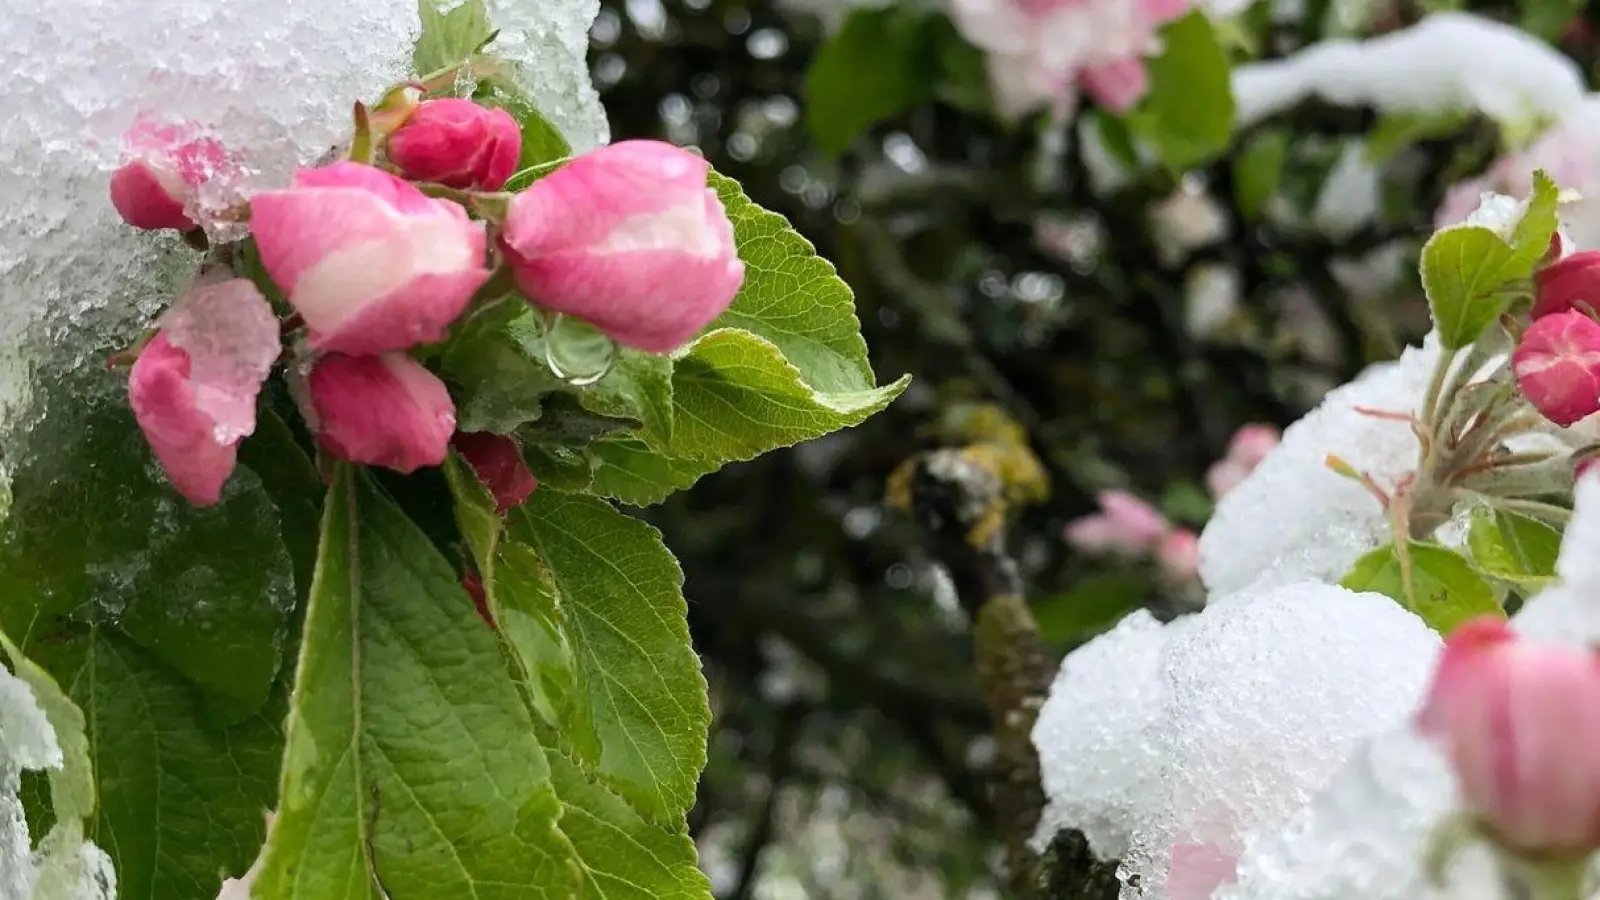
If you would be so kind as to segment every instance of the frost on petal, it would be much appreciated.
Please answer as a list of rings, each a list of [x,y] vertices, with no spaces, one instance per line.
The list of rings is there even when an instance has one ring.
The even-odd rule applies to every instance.
[[[1142,821],[1136,823],[1130,850],[1122,859],[1125,874],[1138,874],[1147,886],[1145,897],[1160,899],[1174,844],[1211,843],[1224,852],[1238,852],[1244,831],[1283,822],[1311,798],[1363,739],[1398,726],[1411,714],[1423,694],[1440,640],[1420,619],[1383,596],[1305,582],[1287,587],[1253,590],[1213,602],[1166,646],[1162,663],[1163,709],[1153,743],[1161,757],[1160,782]]]
[[[1277,585],[1302,580],[1336,583],[1362,554],[1381,545],[1388,533],[1384,514],[1375,497],[1361,485],[1326,468],[1327,455],[1335,454],[1388,489],[1417,465],[1418,442],[1407,423],[1364,414],[1358,408],[1413,415],[1421,403],[1439,347],[1432,339],[1422,348],[1409,348],[1399,361],[1375,365],[1352,382],[1329,393],[1320,406],[1285,431],[1282,442],[1249,477],[1223,497],[1201,537],[1200,575],[1210,592],[1220,595],[1240,590],[1262,577]]]
[[[196,407],[215,421],[214,441],[223,445],[254,433],[257,396],[281,350],[279,323],[267,301],[248,279],[234,279],[198,286],[182,295],[158,321],[171,345],[187,353],[190,363],[189,379],[194,383]]]
[[[1245,125],[1315,95],[1337,105],[1371,107],[1387,112],[1426,114],[1476,110],[1506,124],[1522,124],[1544,115],[1559,117],[1582,104],[1585,83],[1577,66],[1553,48],[1517,28],[1465,13],[1440,11],[1413,26],[1364,41],[1325,40],[1285,59],[1247,64],[1233,70],[1238,122]]]
[[[1315,799],[1283,824],[1247,834],[1238,866],[1238,882],[1218,889],[1213,900],[1507,900],[1493,872],[1493,862],[1482,845],[1465,847],[1447,869],[1445,887],[1434,888],[1424,870],[1423,859],[1435,829],[1459,804],[1450,764],[1434,745],[1407,728],[1399,728],[1364,743]]]

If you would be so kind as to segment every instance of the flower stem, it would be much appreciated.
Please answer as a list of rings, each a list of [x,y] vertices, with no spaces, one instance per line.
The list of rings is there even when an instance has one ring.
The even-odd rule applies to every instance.
[[[1508,878],[1520,884],[1526,896],[1533,900],[1585,900],[1588,896],[1589,860],[1587,856],[1571,859],[1528,860],[1506,856],[1502,859]]]

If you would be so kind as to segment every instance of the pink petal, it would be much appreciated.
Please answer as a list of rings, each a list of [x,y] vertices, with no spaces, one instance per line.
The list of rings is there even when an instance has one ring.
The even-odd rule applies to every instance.
[[[511,437],[485,432],[457,433],[452,440],[453,447],[469,464],[479,479],[496,499],[497,513],[502,514],[522,504],[537,486],[537,482],[526,464],[516,441]]]
[[[397,352],[374,356],[325,355],[316,361],[308,377],[308,388],[316,419],[315,427],[319,441],[334,455],[354,462],[385,467],[405,474],[424,466],[442,464],[455,423],[455,409],[443,382],[407,354]]]
[[[159,334],[144,349],[130,371],[129,400],[138,424],[176,490],[197,507],[216,504],[223,486],[235,466],[237,440],[217,442],[212,419],[199,409],[190,377],[190,357]]]
[[[1110,112],[1120,114],[1132,108],[1144,95],[1148,88],[1148,79],[1144,60],[1138,56],[1119,61],[1087,68],[1081,71],[1078,79],[1087,93],[1099,104]]]
[[[182,179],[171,169],[151,162],[136,160],[117,169],[110,179],[110,195],[113,206],[125,222],[134,227],[147,230],[172,229],[183,231],[193,230],[197,224],[185,213],[185,189]]]

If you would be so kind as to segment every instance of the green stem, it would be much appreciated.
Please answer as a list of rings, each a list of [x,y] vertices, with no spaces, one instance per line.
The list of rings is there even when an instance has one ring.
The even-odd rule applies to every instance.
[[[1589,895],[1587,888],[1589,865],[1588,857],[1568,859],[1525,860],[1507,856],[1503,858],[1506,874],[1522,886],[1526,896],[1533,900],[1585,900]]]

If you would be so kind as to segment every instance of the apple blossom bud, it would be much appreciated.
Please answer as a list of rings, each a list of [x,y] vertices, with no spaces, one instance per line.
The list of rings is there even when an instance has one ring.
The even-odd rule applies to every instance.
[[[1256,423],[1243,426],[1233,435],[1228,448],[1228,457],[1254,469],[1281,443],[1281,432],[1275,426]]]
[[[1600,251],[1587,250],[1574,253],[1549,264],[1535,273],[1536,297],[1532,312],[1533,318],[1538,319],[1552,314],[1581,308],[1577,304],[1583,304],[1600,311]]]
[[[387,156],[407,177],[417,181],[433,182],[454,188],[487,191],[499,191],[515,171],[521,154],[522,136],[517,122],[504,110],[486,108],[464,98],[445,98],[422,102],[387,140]]]
[[[1560,425],[1570,425],[1600,410],[1600,325],[1582,313],[1570,310],[1545,316],[1533,322],[1524,333],[1512,356],[1512,368],[1521,392],[1548,420]]]
[[[1523,853],[1558,855],[1587,853],[1600,846],[1600,733],[1600,657],[1558,645],[1540,645],[1519,637],[1499,618],[1485,617],[1460,625],[1447,642],[1418,721],[1421,731],[1439,744],[1451,760],[1466,805],[1488,830],[1513,849]]]
[[[425,466],[437,466],[443,462],[455,424],[455,410],[444,383],[409,355],[397,352],[375,356],[325,355],[315,362],[306,380],[312,415],[309,422],[320,443],[334,456],[358,463],[385,467],[404,474]]]
[[[1172,581],[1181,583],[1194,580],[1198,571],[1199,539],[1195,533],[1186,529],[1176,529],[1162,539],[1156,550],[1156,561],[1164,576]]]
[[[537,486],[537,482],[526,465],[517,442],[512,437],[486,432],[456,433],[452,440],[452,445],[471,467],[478,478],[492,494],[496,502],[496,512],[502,514],[523,503]]]
[[[501,244],[519,289],[532,302],[588,322],[618,343],[649,352],[666,353],[685,343],[726,309],[741,286],[745,269],[737,257],[732,226],[716,193],[707,186],[709,165],[704,159],[666,143],[636,140],[617,143],[584,155],[534,183],[511,201]]]
[[[235,465],[238,442],[255,430],[256,398],[280,350],[277,322],[266,300],[249,280],[236,279],[198,286],[180,297],[162,318],[163,329],[143,349],[129,372],[129,400],[137,422],[173,486],[196,506],[214,505]]]
[[[1168,900],[1209,900],[1219,886],[1237,881],[1237,857],[1209,842],[1201,843],[1178,843],[1172,845],[1169,872],[1165,887]]]
[[[1102,512],[1074,520],[1065,527],[1064,538],[1074,548],[1087,553],[1116,553],[1129,556],[1137,556],[1150,552],[1168,532],[1168,523],[1159,512],[1133,495],[1120,491],[1104,491],[1098,497]]]
[[[173,229],[188,232],[198,227],[186,210],[194,192],[199,186],[225,170],[229,164],[228,155],[222,144],[214,139],[186,137],[182,128],[142,120],[130,130],[124,139],[126,160],[110,177],[110,196],[113,206],[128,225],[145,230]]]
[[[407,349],[416,344],[440,340],[490,274],[486,264],[486,236],[483,224],[470,221],[460,205],[428,197],[406,181],[375,168],[351,162],[339,162],[322,168],[297,170],[289,189],[256,193],[251,200],[251,225],[263,266],[307,325],[312,349],[364,355]]]
[[[1086,92],[1101,106],[1113,114],[1121,114],[1132,108],[1147,92],[1149,83],[1144,60],[1137,55],[1105,64],[1089,67],[1081,71],[1079,79]]]

